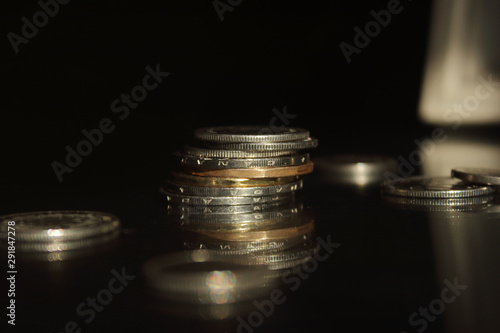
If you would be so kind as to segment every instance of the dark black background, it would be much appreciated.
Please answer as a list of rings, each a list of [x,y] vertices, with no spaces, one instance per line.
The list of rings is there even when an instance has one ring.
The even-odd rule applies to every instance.
[[[38,326],[44,330],[61,330],[67,321],[75,318],[74,306],[101,288],[110,278],[110,269],[124,266],[139,277],[143,260],[155,254],[174,249],[181,241],[154,223],[160,206],[156,200],[158,186],[171,167],[168,156],[191,138],[193,129],[206,126],[241,124],[270,125],[273,107],[296,115],[289,125],[308,129],[321,143],[312,156],[340,152],[381,153],[396,156],[413,148],[412,139],[429,134],[432,129],[418,122],[417,110],[430,16],[430,1],[402,1],[403,10],[348,64],[339,47],[342,41],[353,44],[354,26],[362,27],[372,19],[370,10],[386,9],[388,1],[322,2],[244,1],[220,21],[211,1],[73,1],[60,7],[60,12],[15,54],[6,36],[1,44],[2,77],[1,126],[2,171],[0,175],[2,213],[54,209],[90,209],[115,213],[122,219],[125,231],[119,250],[92,262],[69,262],[66,273],[46,272],[47,268],[23,267],[25,274],[34,276],[20,281],[20,304],[32,302],[19,321],[34,330]],[[318,235],[330,235],[343,246],[316,274],[316,282],[306,283],[260,330],[275,331],[334,330],[356,332],[363,328],[397,332],[408,328],[408,315],[431,300],[442,287],[435,276],[428,225],[421,222],[425,214],[416,215],[390,210],[379,204],[378,193],[368,198],[323,189],[316,193],[311,183],[305,189],[305,204],[320,214],[316,221]],[[174,321],[147,313],[140,280],[118,298],[85,331],[209,331],[209,327],[197,321],[186,327],[186,321]],[[80,131],[94,129],[103,117],[111,118],[116,127],[60,184],[50,164],[54,161],[64,163],[66,145],[73,147],[84,138]],[[143,81],[146,66],[157,66],[171,75],[122,121],[110,110],[111,102]],[[23,15],[30,19],[40,7],[34,2],[9,1],[3,5],[2,34],[20,33]],[[442,329],[441,318],[428,332]],[[52,304],[51,309],[37,304]]]
[[[10,188],[22,186],[27,190],[37,184],[55,189],[103,182],[124,183],[132,178],[153,183],[164,175],[167,155],[191,137],[193,129],[204,126],[238,124],[257,124],[268,125],[273,116],[272,109],[286,106],[289,113],[297,115],[288,126],[305,127],[321,141],[316,154],[331,152],[370,152],[397,155],[416,137],[424,133],[417,117],[417,108],[430,16],[430,1],[402,1],[402,13],[392,16],[391,22],[348,64],[338,45],[343,41],[353,45],[354,26],[362,27],[372,19],[369,11],[387,9],[387,1],[326,2],[244,1],[231,12],[225,12],[222,23],[211,2],[168,1],[164,2],[102,1],[73,1],[60,6],[59,13],[15,54],[6,35],[10,32],[21,34],[23,15],[30,19],[40,8],[36,3],[10,1],[4,4],[2,27],[3,36],[1,73],[4,97],[1,102],[2,148],[4,158],[2,179]],[[50,166],[53,161],[64,163],[66,145],[73,147],[84,138],[80,131],[94,129],[104,117],[110,117],[117,128],[70,174],[66,173],[61,185]],[[171,75],[122,121],[110,109],[111,102],[142,82],[146,66],[157,65]]]

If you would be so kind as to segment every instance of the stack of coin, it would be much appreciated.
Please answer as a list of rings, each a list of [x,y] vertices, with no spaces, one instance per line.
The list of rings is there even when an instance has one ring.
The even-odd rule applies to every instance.
[[[461,179],[450,177],[434,177],[416,176],[404,178],[382,184],[382,192],[386,201],[401,207],[423,210],[441,211],[456,210],[471,210],[488,203],[492,201],[494,197],[495,188],[488,184],[493,184],[488,177],[487,181],[477,181],[483,179],[478,173],[466,172],[460,169],[454,170],[452,172],[452,176],[460,176]]]
[[[165,194],[170,211],[181,215],[184,220],[192,213],[248,213],[269,208],[292,201],[297,190],[301,189],[303,184],[300,176],[312,172],[313,166],[305,150],[317,147],[317,139],[309,137],[309,132],[303,129],[295,128],[282,129],[269,134],[269,129],[252,126],[223,127],[202,128],[195,131],[196,146],[185,146],[183,151],[175,155],[180,166],[179,171],[172,172],[160,191]],[[232,223],[223,217],[220,222],[226,226]]]

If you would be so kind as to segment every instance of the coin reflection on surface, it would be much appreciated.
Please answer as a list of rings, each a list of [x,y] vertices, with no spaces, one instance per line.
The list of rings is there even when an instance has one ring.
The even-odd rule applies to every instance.
[[[362,186],[376,185],[385,179],[385,173],[389,172],[397,174],[398,170],[398,161],[390,157],[375,155],[334,155],[330,156],[325,156],[313,159],[318,176],[324,181],[332,184]]]

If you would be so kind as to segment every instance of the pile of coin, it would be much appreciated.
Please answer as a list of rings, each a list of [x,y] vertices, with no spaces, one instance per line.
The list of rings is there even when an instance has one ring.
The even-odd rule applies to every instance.
[[[274,203],[286,203],[293,199],[294,193],[303,187],[300,176],[312,172],[313,166],[305,150],[317,147],[317,139],[309,137],[309,132],[303,129],[295,128],[284,129],[271,133],[266,128],[250,126],[233,126],[231,127],[216,127],[199,129],[195,131],[196,146],[185,146],[183,152],[175,154],[180,167],[178,171],[172,172],[169,179],[162,185],[161,192],[165,194],[170,210],[182,213],[199,212],[250,212],[272,207]],[[256,205],[251,208],[245,205]]]
[[[386,201],[403,207],[420,208],[426,210],[469,210],[488,203],[493,200],[496,189],[493,185],[500,185],[500,171],[496,170],[472,168],[454,168],[451,173],[451,177],[436,177],[414,176],[386,182],[382,184],[382,193],[386,194],[384,197]]]

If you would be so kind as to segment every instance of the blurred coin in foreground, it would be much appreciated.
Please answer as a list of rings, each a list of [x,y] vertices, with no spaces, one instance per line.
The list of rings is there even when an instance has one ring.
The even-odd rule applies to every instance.
[[[467,182],[472,183],[494,185],[500,185],[500,169],[472,168],[453,168],[451,173],[452,177],[455,177]]]

